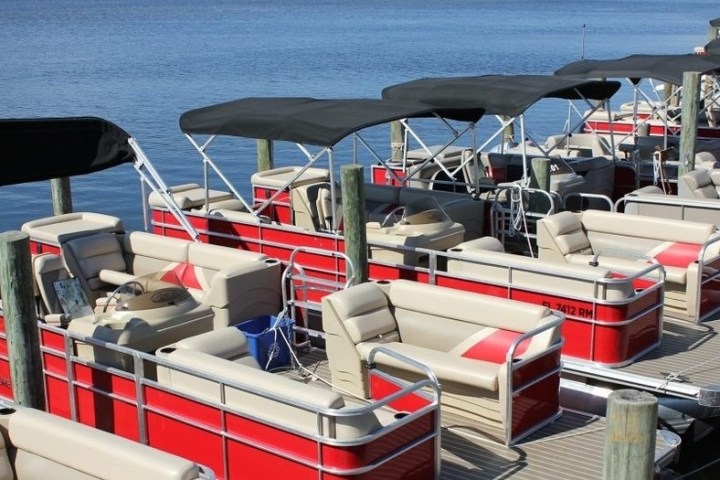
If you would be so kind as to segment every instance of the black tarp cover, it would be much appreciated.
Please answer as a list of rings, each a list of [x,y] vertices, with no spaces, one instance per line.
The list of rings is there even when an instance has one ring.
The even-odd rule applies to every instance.
[[[583,60],[571,63],[557,70],[554,75],[588,78],[629,78],[636,84],[643,78],[653,79],[677,85],[682,85],[683,73],[693,71],[705,74],[714,71],[720,71],[720,60],[714,56],[700,56],[692,54],[672,55],[655,55],[637,54],[618,59],[600,60]]]
[[[128,142],[129,134],[114,124],[101,118],[87,117],[69,118],[7,119],[0,119],[0,149],[3,160],[3,167],[0,176],[0,186],[92,173],[135,160],[135,154]]]
[[[720,17],[719,17],[709,21],[709,25],[713,27],[720,27]]]
[[[285,141],[330,147],[354,132],[373,126],[404,118],[427,117],[439,110],[419,103],[385,101],[380,99],[317,99],[304,97],[242,98],[241,99],[188,111],[180,117],[180,127],[183,132],[190,134],[225,135],[261,139]],[[478,120],[483,114],[482,109],[464,109],[457,112],[447,111],[439,113],[456,120]]]
[[[382,98],[407,101],[413,100],[444,108],[484,108],[486,114],[516,116],[543,98],[557,98],[571,100],[586,98],[592,100],[603,100],[612,96],[620,87],[620,83],[616,81],[600,81],[564,78],[545,75],[487,75],[483,76],[435,78],[424,78],[388,87],[382,90]]]

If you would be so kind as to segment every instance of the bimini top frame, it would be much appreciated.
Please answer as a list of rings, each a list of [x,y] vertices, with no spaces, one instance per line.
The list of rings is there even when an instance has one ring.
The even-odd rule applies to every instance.
[[[133,137],[112,122],[96,117],[71,117],[67,118],[0,119],[0,139],[6,158],[0,178],[0,186],[94,173],[126,163],[131,163],[141,176],[143,189],[147,186],[159,193],[167,207],[193,238],[197,239],[198,233],[187,221],[172,197],[168,194],[169,190]],[[144,203],[145,226],[148,226],[148,211]]]
[[[630,135],[635,135],[639,126],[647,123],[654,114],[659,113],[665,124],[665,147],[667,147],[667,133],[669,121],[678,119],[669,117],[668,110],[671,103],[679,101],[684,72],[696,72],[713,77],[712,88],[706,88],[703,94],[709,124],[714,123],[712,112],[713,107],[718,107],[716,78],[720,73],[720,55],[706,55],[700,56],[692,54],[670,55],[658,55],[636,54],[617,59],[599,60],[582,60],[568,64],[555,71],[555,75],[566,77],[585,78],[627,78],[633,88],[633,128]],[[641,97],[652,107],[652,114],[645,120],[638,122],[638,104]],[[660,98],[657,94],[658,90],[652,81],[659,81],[675,86],[673,93],[665,98]],[[640,87],[642,79],[647,79],[656,94],[656,98],[650,98]]]
[[[485,109],[485,113],[494,115],[500,123],[500,128],[496,131],[479,148],[473,140],[473,149],[478,153],[503,132],[507,126],[519,122],[522,140],[528,137],[525,130],[524,113],[533,105],[544,98],[555,98],[567,100],[571,103],[576,100],[584,101],[592,110],[584,115],[573,106],[574,111],[583,118],[571,127],[569,114],[564,137],[544,153],[548,154],[584,123],[587,118],[620,89],[620,82],[567,78],[545,75],[485,75],[485,76],[425,78],[387,87],[382,92],[382,96],[387,99],[419,101],[442,109],[481,108]],[[527,157],[523,140],[522,147],[525,171],[527,171]],[[439,152],[431,152],[436,156]],[[464,168],[464,164],[457,169]]]
[[[333,175],[333,149],[336,144],[350,135],[361,144],[378,160],[382,161],[360,134],[363,129],[401,119],[434,116],[475,123],[482,117],[484,110],[478,107],[458,109],[436,107],[418,102],[375,99],[317,99],[304,97],[246,98],[192,110],[183,114],[180,119],[181,130],[203,158],[205,173],[205,190],[208,191],[208,168],[212,168],[232,192],[254,216],[258,216],[275,198],[321,158],[327,156],[329,167],[332,202],[337,201]],[[252,208],[207,154],[207,149],[218,135],[294,142],[307,158],[308,162],[303,168],[270,198],[258,207]],[[193,136],[208,135],[208,139],[202,144],[198,143]],[[315,154],[311,153],[305,145],[319,146],[321,150]]]

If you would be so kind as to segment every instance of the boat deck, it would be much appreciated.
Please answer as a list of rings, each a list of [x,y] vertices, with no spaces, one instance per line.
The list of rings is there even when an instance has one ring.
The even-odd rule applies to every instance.
[[[625,385],[647,389],[660,393],[691,398],[696,398],[701,387],[718,383],[720,375],[720,319],[717,315],[711,320],[698,324],[666,318],[664,323],[663,336],[660,346],[628,366],[612,369],[564,360],[564,368],[568,371],[601,379],[614,381]]]
[[[602,477],[605,434],[605,422],[603,418],[565,410],[559,419],[528,437],[513,447],[507,447],[491,438],[501,438],[501,432],[487,432],[488,426],[470,422],[466,418],[442,413],[442,456],[441,479],[449,480],[460,479],[548,479],[587,480]],[[305,377],[305,381],[328,386],[330,377],[327,359],[323,350],[315,349],[300,356],[300,362],[317,377]],[[656,441],[656,460],[670,457],[674,448],[672,436],[667,438],[658,430]],[[282,373],[293,376],[298,375],[294,369]],[[357,399],[345,397],[348,404],[357,403]]]

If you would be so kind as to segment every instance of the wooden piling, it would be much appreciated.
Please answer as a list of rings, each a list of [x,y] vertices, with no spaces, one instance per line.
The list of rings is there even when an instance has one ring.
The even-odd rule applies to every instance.
[[[658,403],[657,398],[649,393],[626,389],[613,391],[608,397],[607,408],[607,426],[605,443],[603,480],[650,480],[654,478],[654,463],[657,423]]]
[[[514,121],[504,127],[503,132],[503,145],[505,145],[509,142],[515,142],[514,133]],[[510,120],[510,117],[504,116],[502,118],[503,122],[506,122]]]
[[[548,192],[550,191],[551,161],[547,158],[533,158],[531,161],[531,168],[530,187]],[[544,212],[550,207],[544,195],[538,193],[530,194],[529,205],[530,212]]]
[[[355,268],[355,284],[366,282],[368,278],[368,249],[367,242],[364,182],[364,170],[361,165],[347,164],[341,166],[341,186],[343,194],[343,222],[345,253],[353,264]]]
[[[51,179],[51,189],[54,215],[59,215],[73,212],[70,177],[62,177],[60,178]]]
[[[260,172],[272,169],[274,166],[274,149],[272,140],[258,139],[256,140],[257,147],[257,171]]]
[[[405,140],[405,129],[403,125],[400,121],[394,121],[390,123],[391,159],[394,162],[401,162],[404,156]]]
[[[549,158],[543,158],[539,157],[537,158],[533,158],[531,162],[531,180],[530,185],[531,187],[540,189],[544,191],[550,191],[551,162]]]
[[[14,401],[21,405],[44,410],[45,404],[37,318],[34,302],[34,297],[29,236],[26,232],[10,231],[0,234],[0,284],[2,288],[3,310],[7,340]]]
[[[681,104],[681,133],[679,151],[679,158],[680,162],[678,176],[693,170],[695,166],[695,154],[697,134],[699,105],[700,72],[685,72],[683,75],[683,80]]]

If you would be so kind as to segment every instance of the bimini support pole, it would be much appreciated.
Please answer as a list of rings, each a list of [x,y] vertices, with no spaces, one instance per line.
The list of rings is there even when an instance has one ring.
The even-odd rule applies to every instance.
[[[128,142],[136,155],[136,159],[134,167],[141,177],[142,180],[155,192],[159,195],[168,209],[193,240],[198,241],[198,232],[190,223],[172,196],[172,192],[159,175],[137,142],[134,138],[129,138]],[[147,212],[147,208],[144,208],[144,222],[146,230],[149,228],[149,220]],[[143,197],[143,205],[146,205],[147,199]]]

